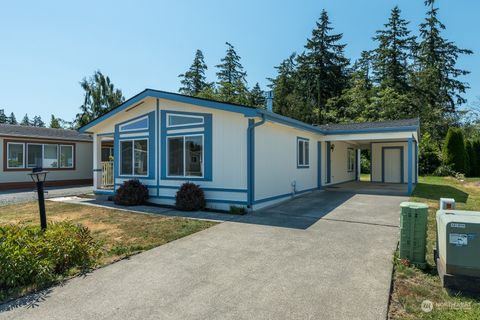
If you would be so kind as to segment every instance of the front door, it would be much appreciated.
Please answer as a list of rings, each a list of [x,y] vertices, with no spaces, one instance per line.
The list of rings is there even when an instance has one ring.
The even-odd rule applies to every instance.
[[[385,148],[383,151],[383,155],[384,177],[383,182],[388,183],[401,183],[403,179],[402,178],[402,153],[400,148]]]

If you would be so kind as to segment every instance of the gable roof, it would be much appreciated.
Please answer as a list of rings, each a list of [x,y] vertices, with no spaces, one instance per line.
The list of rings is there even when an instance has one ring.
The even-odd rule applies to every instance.
[[[382,132],[405,131],[419,131],[419,123],[418,119],[397,120],[391,121],[356,123],[319,125],[319,126],[310,124],[262,109],[244,105],[224,102],[208,99],[195,97],[181,94],[151,89],[145,89],[109,112],[93,120],[79,129],[79,131],[84,133],[97,124],[122,111],[138,103],[147,97],[151,97],[163,99],[221,110],[243,114],[247,117],[260,117],[265,118],[270,121],[287,125],[320,134],[336,134],[359,133]]]
[[[92,137],[87,134],[82,134],[75,130],[61,129],[48,128],[28,126],[15,125],[7,124],[0,124],[0,136],[31,138],[53,139],[57,140],[78,141],[85,141],[89,142],[92,141]]]

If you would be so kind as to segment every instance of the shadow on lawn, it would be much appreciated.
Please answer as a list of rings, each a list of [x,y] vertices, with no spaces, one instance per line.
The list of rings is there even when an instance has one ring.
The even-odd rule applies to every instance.
[[[412,195],[413,197],[417,197],[432,200],[438,200],[441,198],[454,198],[456,202],[466,203],[468,198],[469,194],[462,191],[454,187],[446,185],[430,184],[422,183],[418,183]]]

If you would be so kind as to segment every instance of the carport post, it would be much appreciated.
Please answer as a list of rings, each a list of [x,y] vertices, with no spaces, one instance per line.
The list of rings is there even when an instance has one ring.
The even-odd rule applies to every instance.
[[[411,136],[408,140],[408,185],[408,193],[409,195],[412,193],[413,189],[412,175],[413,165],[413,152],[412,139]]]

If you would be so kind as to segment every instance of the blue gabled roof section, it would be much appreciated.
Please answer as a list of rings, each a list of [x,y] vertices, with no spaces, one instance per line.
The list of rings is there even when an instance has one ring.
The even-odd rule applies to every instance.
[[[86,133],[91,128],[105,120],[133,106],[148,97],[163,99],[226,111],[242,114],[246,117],[265,117],[266,120],[282,124],[315,133],[327,135],[340,134],[379,133],[388,132],[401,132],[414,131],[419,132],[419,118],[413,119],[396,120],[390,121],[341,124],[333,124],[317,126],[306,123],[262,109],[232,103],[228,103],[169,92],[151,89],[145,89],[109,112],[93,120],[79,129],[80,133]]]

